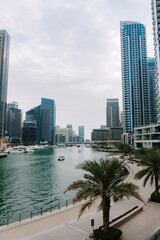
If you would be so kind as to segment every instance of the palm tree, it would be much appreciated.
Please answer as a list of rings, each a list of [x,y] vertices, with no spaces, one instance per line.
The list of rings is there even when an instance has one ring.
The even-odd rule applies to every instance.
[[[143,201],[138,192],[139,187],[131,183],[124,183],[123,180],[124,180],[123,171],[125,166],[124,162],[120,162],[118,159],[106,160],[101,158],[99,161],[100,162],[87,160],[83,163],[78,165],[77,168],[80,169],[85,170],[87,173],[84,174],[84,180],[79,180],[75,181],[70,185],[66,188],[65,192],[78,189],[78,191],[72,202],[77,202],[83,200],[87,200],[81,207],[79,215],[79,218],[83,212],[88,206],[89,209],[96,200],[96,199],[101,198],[101,202],[97,210],[102,210],[103,214],[103,231],[108,233],[109,229],[110,203],[112,198],[118,200],[120,196],[126,196],[128,199],[131,195],[135,197],[142,201]]]
[[[141,155],[141,159],[134,160],[135,162],[144,167],[143,169],[136,173],[135,178],[136,179],[140,179],[145,176],[143,184],[144,188],[146,184],[149,179],[150,179],[150,184],[152,185],[154,181],[155,185],[155,193],[157,198],[159,198],[159,188],[160,170],[160,151],[158,150],[149,150],[146,155],[142,156]]]

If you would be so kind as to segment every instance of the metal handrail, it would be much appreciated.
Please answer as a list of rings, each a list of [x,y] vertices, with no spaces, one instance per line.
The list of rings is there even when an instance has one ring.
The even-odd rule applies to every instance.
[[[63,207],[67,207],[72,204],[73,204],[73,200],[72,199],[68,199],[61,202],[55,203],[54,205],[52,204],[49,205],[44,207],[38,207],[33,209],[20,212],[17,215],[16,213],[17,217],[16,218],[14,213],[11,217],[9,214],[6,218],[0,218],[0,226],[4,226],[5,225],[9,226],[9,224],[17,222],[21,222],[23,220],[31,218],[29,219],[31,219],[35,216],[41,216],[45,213],[49,212],[52,213],[52,211],[59,209],[59,210]],[[28,218],[27,216],[28,214]]]

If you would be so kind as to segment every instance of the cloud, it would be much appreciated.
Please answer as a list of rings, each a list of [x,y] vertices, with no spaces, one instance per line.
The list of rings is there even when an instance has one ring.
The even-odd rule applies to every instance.
[[[150,0],[138,0],[132,1],[124,0],[120,1],[104,0],[49,0],[45,1],[41,0],[30,0],[26,1],[12,0],[0,0],[1,18],[0,28],[8,31],[11,36],[10,61],[10,66],[8,86],[8,101],[15,100],[19,102],[19,106],[25,111],[36,105],[40,104],[40,97],[46,97],[55,99],[57,111],[57,124],[64,126],[68,123],[72,123],[76,131],[78,125],[85,124],[86,132],[86,136],[90,138],[90,129],[98,127],[106,122],[105,115],[105,110],[106,98],[110,98],[115,97],[120,99],[121,106],[121,67],[120,44],[120,20],[131,20],[138,21],[146,25],[147,29],[148,54],[153,57],[153,44]]]

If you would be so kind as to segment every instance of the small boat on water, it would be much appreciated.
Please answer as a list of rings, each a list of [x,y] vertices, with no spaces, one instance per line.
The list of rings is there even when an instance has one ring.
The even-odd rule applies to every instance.
[[[58,160],[61,161],[65,160],[64,156],[60,156],[59,155]]]

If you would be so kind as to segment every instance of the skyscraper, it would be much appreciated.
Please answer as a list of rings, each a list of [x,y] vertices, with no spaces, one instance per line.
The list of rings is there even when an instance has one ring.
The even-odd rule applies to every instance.
[[[41,140],[41,105],[38,106],[33,108],[26,112],[26,120],[29,121],[35,121],[36,119],[37,131],[37,140],[39,144]]]
[[[121,53],[122,75],[122,85],[123,107],[123,128],[124,132],[133,132],[135,126],[136,127],[143,126],[150,123],[150,113],[149,98],[148,75],[147,55],[146,44],[146,30],[144,25],[140,23],[128,21],[120,22],[121,46]]]
[[[115,127],[119,126],[119,100],[117,99],[107,99],[106,114],[106,126],[109,127]]]
[[[18,109],[18,103],[16,102],[12,102],[7,105],[7,135],[9,138],[10,142],[20,142],[21,138],[21,109]]]
[[[160,123],[160,27],[159,29],[160,20],[159,15],[160,17],[160,1],[158,0],[152,0],[151,5],[152,3],[152,18],[153,32],[154,38],[153,36],[154,42],[154,47],[155,57],[155,61],[156,75],[155,73],[156,79],[156,85],[157,103],[157,122]]]
[[[54,144],[55,142],[55,130],[56,122],[56,111],[55,104],[54,100],[50,99],[42,98],[41,101],[41,139],[42,141],[46,141],[51,144]]]
[[[37,138],[38,142],[42,141],[46,141],[50,144],[54,144],[55,142],[55,134],[56,128],[55,130],[56,120],[56,109],[54,100],[50,99],[42,98],[41,101],[41,105],[38,106],[33,108],[26,112],[26,120],[29,121],[36,121],[36,125],[38,133]]]
[[[9,57],[10,37],[6,30],[0,30],[0,149],[3,141],[3,138],[5,134],[4,132],[5,132],[6,115],[7,97],[8,76],[9,58]]]
[[[66,128],[68,128],[69,132],[69,142],[72,142],[74,140],[72,139],[73,135],[72,124],[67,124]]]
[[[148,71],[149,87],[150,104],[150,111],[151,119],[151,123],[157,123],[157,105],[156,90],[156,86],[155,69],[155,58],[148,58]]]
[[[143,147],[146,148],[160,148],[160,137],[159,139],[160,133],[160,26],[160,0],[153,0],[151,1],[152,9],[152,17],[153,23],[152,21],[153,28],[153,32],[154,38],[153,36],[154,41],[155,59],[155,65],[154,63],[154,59],[152,59],[152,63],[148,61],[149,83],[150,85],[153,80],[153,84],[152,88],[154,92],[154,94],[156,94],[157,112],[157,117],[155,121],[157,121],[157,123],[142,127],[136,128],[135,127],[134,138],[134,147],[137,148]],[[153,122],[152,115],[155,115],[152,111],[156,112],[155,111],[156,104],[152,103],[151,102],[151,122]],[[155,95],[154,98],[153,99],[151,92],[150,91],[151,99],[150,97],[150,102],[154,99],[155,99]],[[154,74],[154,70],[155,72],[155,77]]]
[[[78,126],[78,134],[80,138],[80,142],[84,142],[84,126]]]

